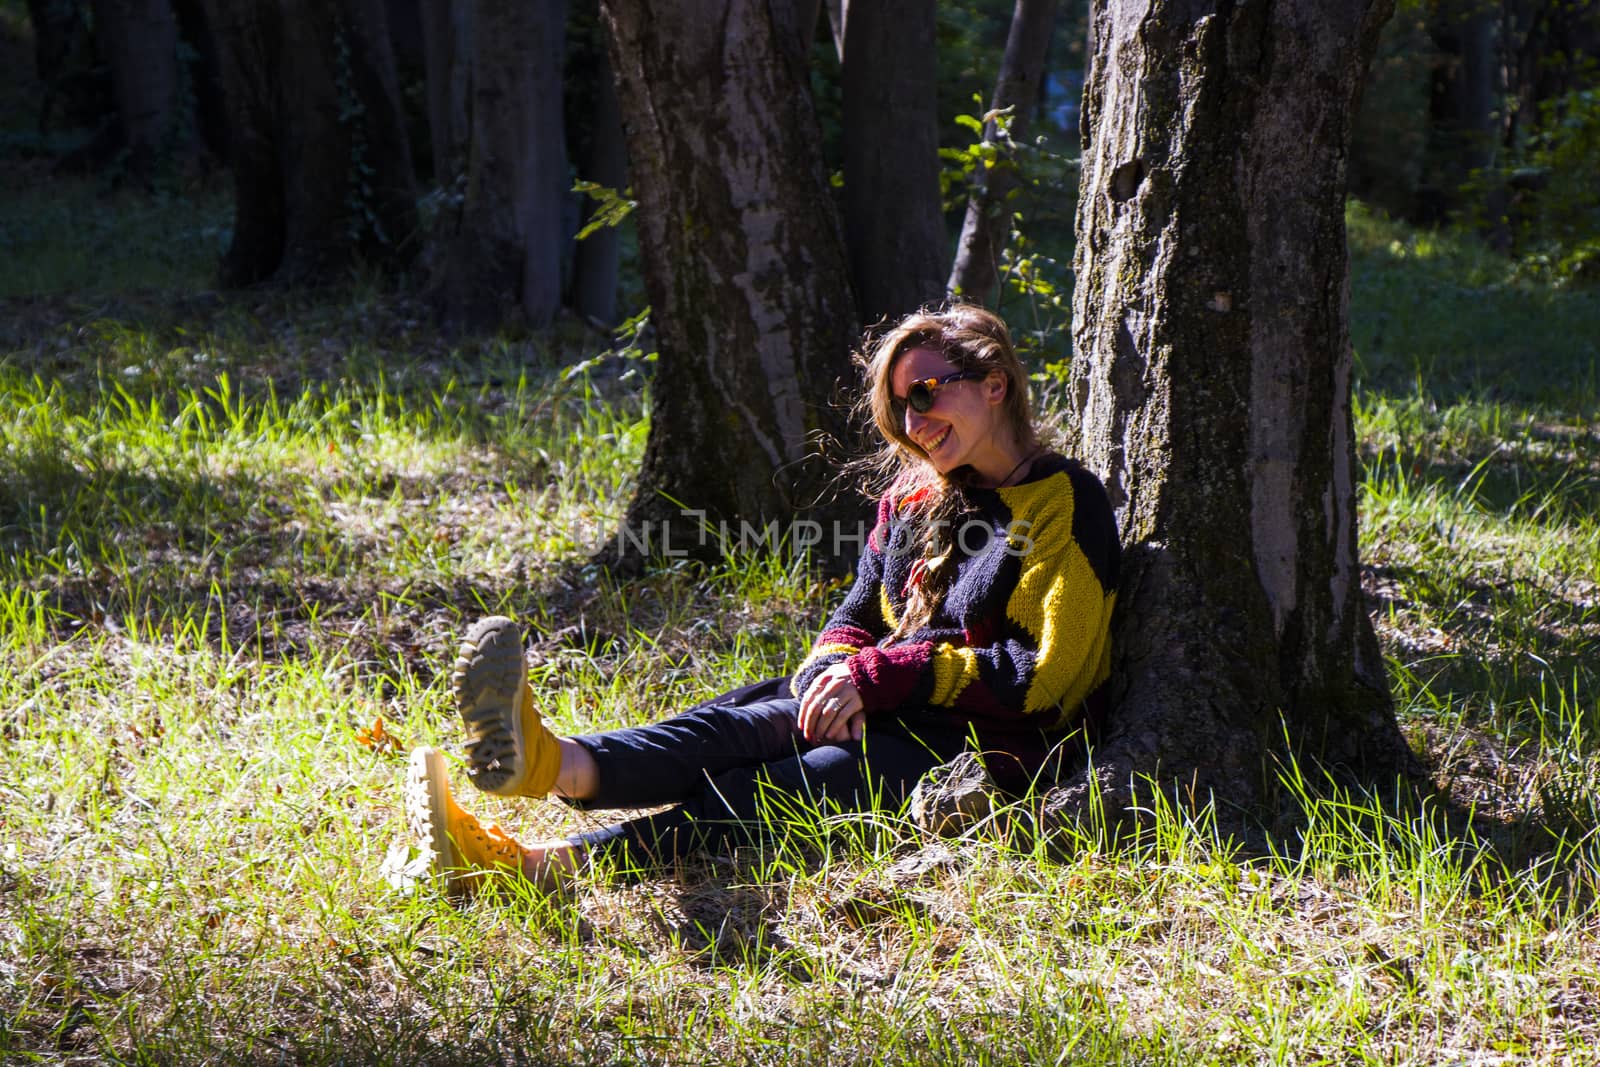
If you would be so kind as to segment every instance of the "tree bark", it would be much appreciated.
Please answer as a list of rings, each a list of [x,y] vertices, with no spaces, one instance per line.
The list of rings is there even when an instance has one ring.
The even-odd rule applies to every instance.
[[[985,121],[983,138],[1001,151],[996,161],[976,175],[947,287],[950,294],[971,302],[990,304],[995,300],[1000,258],[1009,237],[1012,214],[1008,201],[1020,182],[1014,146],[1026,136],[1037,101],[1056,8],[1055,0],[1017,0],[991,108],[992,112],[1013,108],[1008,137],[1002,138],[995,119]]]
[[[251,5],[207,0],[231,115],[231,155],[237,193],[234,238],[223,264],[223,283],[237,285],[269,279],[297,285],[337,279],[357,260],[379,265],[400,263],[410,254],[415,226],[414,184],[381,0],[342,0],[336,4],[283,0]]]
[[[421,0],[419,6],[426,77],[427,106],[434,181],[441,188],[450,189],[465,172],[469,143],[469,113],[471,37],[469,5],[459,0]]]
[[[491,331],[518,317],[537,329],[551,323],[561,304],[561,255],[568,233],[562,218],[569,185],[562,117],[562,56],[565,34],[565,0],[539,0],[508,4],[493,0],[474,0],[471,10],[471,138],[465,194],[456,217],[448,219],[432,284],[433,300],[447,329],[471,332]]]
[[[939,185],[935,20],[934,0],[873,0],[845,5],[842,64],[844,211],[845,234],[858,308],[864,321],[894,320],[942,297],[946,273],[946,240]]]
[[[601,13],[610,35],[632,170],[644,271],[660,351],[651,394],[651,426],[637,491],[616,543],[623,554],[715,553],[717,545],[697,544],[695,521],[679,508],[704,510],[708,522],[781,527],[817,502],[830,474],[813,460],[815,434],[844,437],[843,414],[830,403],[855,338],[856,316],[848,288],[846,255],[819,157],[820,134],[811,106],[796,10],[780,0],[726,0],[710,5],[682,0],[605,0]],[[662,522],[670,523],[672,543],[662,546]],[[842,549],[853,559],[859,544]]]
[[[1046,814],[1069,821],[1087,815],[1096,789],[1113,809],[1130,804],[1143,774],[1199,805],[1215,800],[1223,815],[1260,809],[1271,792],[1270,762],[1286,740],[1293,755],[1329,766],[1380,774],[1414,767],[1395,720],[1360,581],[1347,317],[1348,268],[1343,216],[1346,153],[1361,78],[1392,0],[1095,0],[1097,54],[1085,96],[1086,130],[1079,205],[1072,418],[1078,451],[1103,477],[1118,513],[1125,553],[1113,641],[1113,714],[1089,775],[1048,797]]]
[[[179,98],[178,25],[169,0],[92,0],[97,40],[110,68],[128,169],[136,174],[148,172],[169,149],[175,147],[180,131],[176,105]]]

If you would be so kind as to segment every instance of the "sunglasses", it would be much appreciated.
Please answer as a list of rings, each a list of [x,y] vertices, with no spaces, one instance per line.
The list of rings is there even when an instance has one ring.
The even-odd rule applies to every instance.
[[[954,372],[943,376],[926,378],[914,381],[909,385],[904,399],[891,397],[891,407],[897,421],[903,423],[907,407],[919,413],[927,413],[935,403],[939,392],[945,385],[959,381],[980,380],[988,375],[984,372],[969,370]]]

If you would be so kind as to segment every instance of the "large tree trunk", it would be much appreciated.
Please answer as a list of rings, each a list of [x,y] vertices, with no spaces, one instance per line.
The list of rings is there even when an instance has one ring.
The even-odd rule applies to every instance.
[[[1095,783],[1113,805],[1130,803],[1130,780],[1148,774],[1198,804],[1216,800],[1223,814],[1258,807],[1269,793],[1270,757],[1287,737],[1291,752],[1330,766],[1381,772],[1411,769],[1360,588],[1350,392],[1347,261],[1343,214],[1345,163],[1358,88],[1391,0],[1247,0],[1183,3],[1160,0],[1095,0],[1096,52],[1088,85],[1078,227],[1073,423],[1080,453],[1103,476],[1120,520],[1125,556],[1114,635],[1113,715],[1096,755]],[[1094,790],[1081,780],[1054,792],[1046,808],[1064,818],[1081,816]]]
[[[111,71],[123,144],[130,172],[145,173],[176,144],[180,131],[177,104],[179,96],[178,25],[169,0],[92,0],[98,43]]]
[[[562,213],[569,187],[562,117],[562,55],[565,36],[565,0],[530,0],[526,3],[475,0],[471,9],[471,139],[466,190],[457,214],[446,222],[432,284],[434,301],[447,328],[472,332],[492,330],[518,316],[535,329],[548,325],[561,306],[561,252],[567,236]]]
[[[470,6],[461,0],[421,0],[419,5],[426,76],[426,94],[434,182],[442,188],[450,189],[465,172],[469,143],[470,46]]]
[[[217,44],[231,119],[231,157],[237,193],[234,237],[223,266],[224,284],[245,284],[269,278],[302,285],[337,278],[356,260],[385,266],[402,260],[410,253],[415,229],[414,186],[382,0],[341,0],[337,3],[285,0],[248,4],[208,0],[207,11]]]
[[[999,278],[999,262],[1010,234],[1012,211],[1008,201],[1020,182],[1013,147],[1025,137],[1036,106],[1056,7],[1055,0],[1017,0],[991,110],[1013,109],[1007,137],[1002,138],[995,119],[985,121],[983,139],[1001,150],[993,165],[976,175],[947,287],[950,294],[971,302],[993,303]]]
[[[811,105],[796,10],[781,0],[726,0],[710,5],[682,0],[605,0],[601,10],[610,35],[632,171],[645,276],[660,352],[651,392],[651,427],[637,491],[618,542],[624,552],[662,552],[661,522],[673,523],[669,552],[697,549],[694,522],[678,509],[702,509],[710,522],[784,523],[816,501],[829,473],[809,460],[817,431],[842,438],[845,420],[830,401],[856,333],[845,254],[819,156],[820,135]]]
[[[864,321],[894,320],[942,296],[946,274],[946,239],[940,199],[936,78],[935,6],[932,0],[860,0],[843,7],[842,79],[844,225],[858,308]]]

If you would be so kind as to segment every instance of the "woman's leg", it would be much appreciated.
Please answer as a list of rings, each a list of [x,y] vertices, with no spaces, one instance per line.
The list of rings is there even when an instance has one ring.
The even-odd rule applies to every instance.
[[[590,751],[581,744],[571,738],[559,738],[560,754],[560,764],[554,790],[559,796],[572,800],[581,801],[591,798],[598,791],[599,777],[599,767]]]
[[[521,630],[512,619],[496,616],[478,621],[464,637],[452,675],[457,701],[467,736],[465,750],[470,778],[479,789],[502,795],[544,796],[552,790],[570,799],[600,806],[642,806],[684,799],[703,786],[705,772],[793,753],[795,700],[773,700],[788,689],[785,680],[771,680],[733,692],[724,703],[701,706],[664,724],[579,738],[576,745],[555,735],[544,724],[528,681]]]
[[[672,809],[571,838],[573,845],[630,864],[666,865],[700,848],[717,852],[768,836],[784,819],[784,808],[798,804],[862,811],[899,808],[923,773],[947,759],[920,742],[892,733],[873,733],[860,741],[818,745],[778,760],[732,766],[702,780],[702,788]]]
[[[683,802],[703,792],[710,781],[731,770],[754,767],[797,756],[811,747],[799,733],[795,718],[799,702],[789,697],[745,703],[715,703],[702,705],[658,723],[565,739],[557,792],[584,808],[632,808]]]

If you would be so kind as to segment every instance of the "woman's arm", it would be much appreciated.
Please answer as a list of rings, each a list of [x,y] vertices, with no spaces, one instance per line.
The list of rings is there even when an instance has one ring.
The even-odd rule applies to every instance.
[[[855,581],[844,601],[833,613],[791,681],[793,693],[803,699],[823,673],[843,662],[863,649],[870,647],[889,633],[890,628],[884,617],[882,590],[886,556],[892,524],[892,512],[887,496],[879,505],[874,528],[868,536],[857,565]]]

